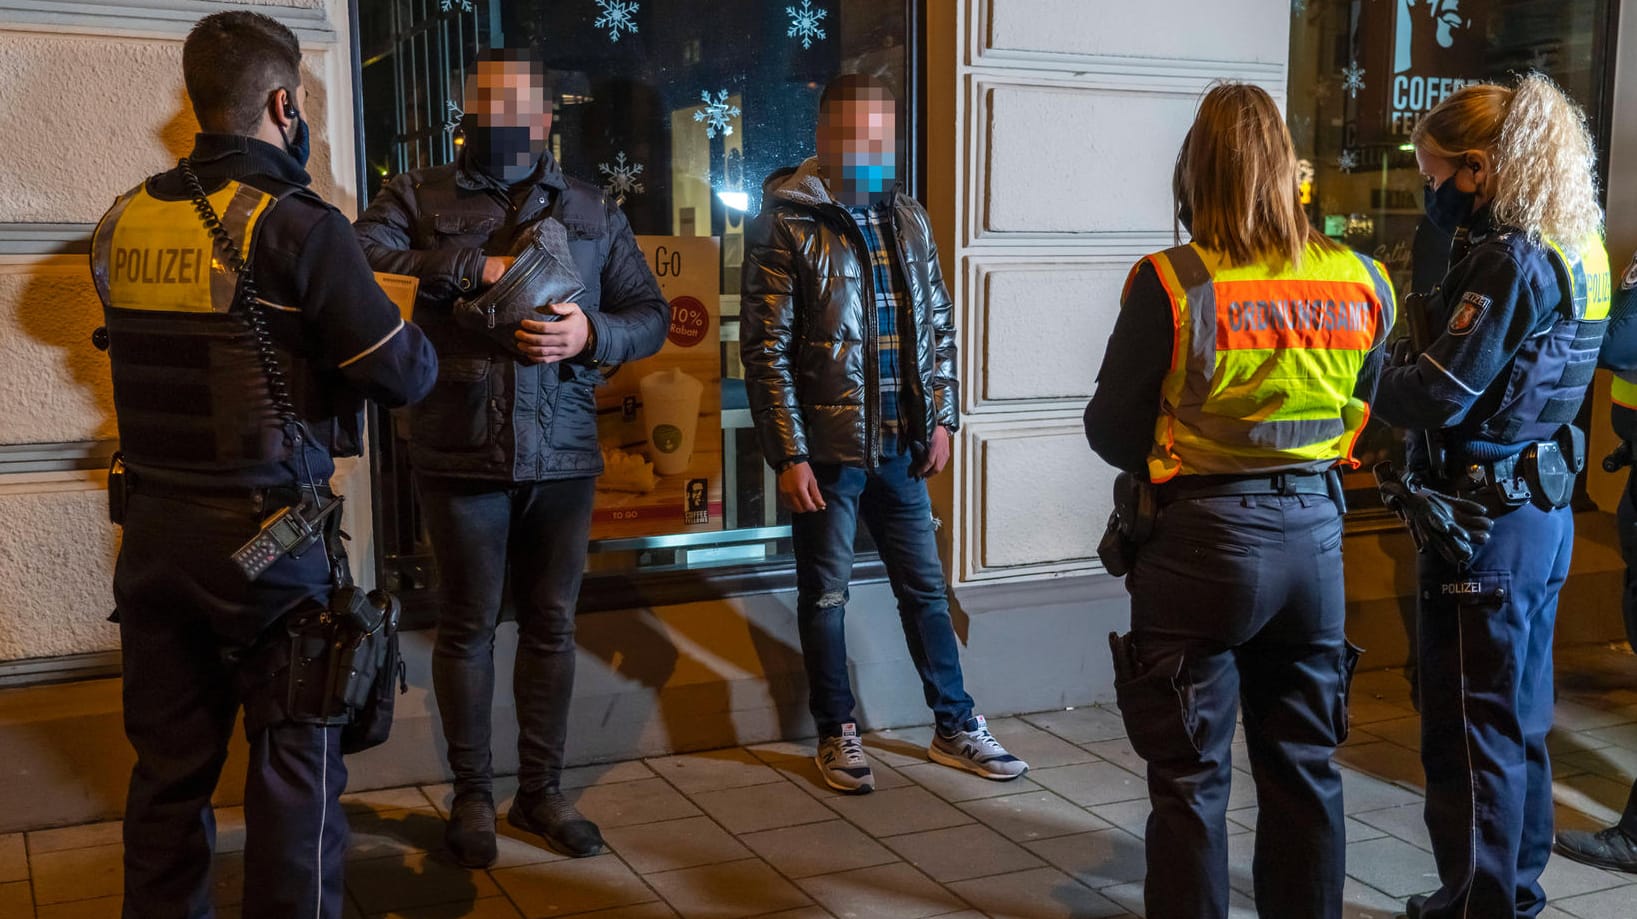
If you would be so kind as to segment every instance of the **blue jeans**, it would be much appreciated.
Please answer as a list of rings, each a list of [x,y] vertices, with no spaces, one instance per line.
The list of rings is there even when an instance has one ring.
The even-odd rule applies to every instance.
[[[821,737],[838,736],[841,725],[854,721],[855,699],[849,682],[844,627],[844,618],[860,515],[870,532],[885,565],[897,603],[910,654],[922,681],[926,702],[933,712],[938,729],[945,735],[972,727],[974,703],[964,690],[958,643],[949,612],[944,574],[933,532],[930,501],[924,481],[911,476],[912,455],[889,450],[875,470],[830,464],[814,464],[812,468],[827,508],[793,515],[792,526],[797,569],[797,610],[801,641],[809,683],[810,709]]]
[[[491,717],[495,684],[494,639],[508,587],[516,613],[518,633],[513,685],[518,724],[519,786],[530,794],[557,790],[562,769],[575,670],[575,607],[585,565],[595,490],[593,478],[523,483],[424,476],[417,479],[418,492],[439,575],[441,601],[433,657],[433,681],[456,793],[492,791]]]
[[[1256,905],[1260,916],[1340,919],[1343,907],[1345,832],[1341,777],[1332,755],[1347,733],[1347,694],[1358,651],[1344,639],[1345,602],[1339,513],[1325,496],[1269,496],[1182,499],[1164,506],[1127,579],[1138,671],[1115,687],[1132,748],[1146,761],[1152,809],[1147,825],[1146,915],[1154,919],[1224,919],[1229,913],[1229,849],[1225,816],[1232,777],[1231,749],[1241,709],[1249,761],[1260,804],[1252,870]]]
[[[1538,880],[1553,845],[1554,809],[1547,735],[1553,720],[1553,637],[1558,593],[1569,571],[1574,522],[1570,508],[1548,512],[1526,505],[1497,517],[1490,541],[1478,547],[1468,565],[1458,570],[1433,557],[1421,556],[1419,619],[1421,664],[1422,758],[1427,784],[1425,813],[1442,887],[1429,900],[1421,914],[1429,919],[1472,916],[1536,917],[1547,901]]]

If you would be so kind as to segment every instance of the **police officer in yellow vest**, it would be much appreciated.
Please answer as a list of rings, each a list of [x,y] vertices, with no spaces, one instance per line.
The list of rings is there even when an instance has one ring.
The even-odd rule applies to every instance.
[[[124,917],[213,916],[211,869],[215,829],[211,801],[241,707],[251,753],[245,778],[244,917],[338,917],[342,911],[342,862],[348,828],[338,801],[346,782],[340,720],[296,686],[316,683],[293,679],[292,631],[302,636],[344,590],[345,558],[324,539],[334,455],[357,455],[364,399],[395,407],[421,398],[436,377],[436,354],[377,285],[345,217],[307,189],[307,137],[297,40],[284,25],[251,12],[224,12],[201,19],[182,47],[187,90],[203,132],[179,167],[151,178],[118,199],[93,234],[92,270],[104,308],[123,466],[110,475],[110,510],[124,528],[113,587],[122,640],[124,725],[136,755],[124,820]],[[297,516],[311,524],[312,535],[293,547]]]
[[[1341,782],[1331,754],[1346,736],[1346,693],[1358,651],[1345,641],[1339,476],[1369,415],[1370,387],[1393,316],[1393,291],[1380,263],[1331,243],[1310,227],[1297,197],[1296,157],[1279,108],[1259,87],[1228,84],[1207,93],[1178,159],[1175,187],[1178,215],[1193,243],[1143,258],[1131,274],[1084,425],[1092,449],[1121,471],[1125,489],[1151,497],[1157,517],[1125,506],[1127,537],[1138,544],[1128,578],[1132,633],[1114,641],[1117,696],[1132,746],[1147,763],[1152,810],[1147,829],[1146,915],[1154,919],[1214,919],[1230,912],[1226,812],[1232,773],[1230,752],[1240,706],[1260,807],[1254,866],[1257,908],[1262,916],[1332,918],[1341,916],[1345,837]]]
[[[1594,176],[1595,151],[1580,110],[1543,76],[1530,75],[1513,87],[1477,84],[1456,92],[1420,122],[1412,139],[1427,186],[1427,216],[1456,237],[1451,267],[1425,309],[1440,333],[1418,358],[1383,371],[1376,402],[1377,414],[1394,425],[1424,432],[1408,461],[1415,479],[1383,485],[1384,499],[1400,508],[1421,543],[1419,582],[1420,698],[1427,823],[1442,887],[1429,897],[1412,897],[1405,911],[1412,917],[1538,916],[1547,901],[1539,880],[1554,838],[1551,766],[1546,741],[1554,711],[1552,645],[1558,595],[1570,567],[1574,519],[1568,505],[1585,453],[1584,433],[1572,426],[1595,370],[1610,308],[1610,279]],[[1489,538],[1453,545],[1417,512],[1428,501],[1462,503],[1481,512]]]
[[[1637,648],[1637,464],[1633,464],[1633,450],[1637,443],[1637,255],[1633,256],[1619,283],[1611,309],[1608,332],[1600,352],[1599,364],[1615,372],[1611,382],[1611,424],[1620,444],[1615,453],[1603,460],[1604,469],[1611,473],[1627,468],[1627,482],[1616,511],[1621,551],[1625,567],[1622,611],[1628,641]],[[1597,831],[1566,830],[1556,833],[1555,851],[1580,862],[1627,873],[1637,873],[1637,783],[1633,785],[1619,822]]]

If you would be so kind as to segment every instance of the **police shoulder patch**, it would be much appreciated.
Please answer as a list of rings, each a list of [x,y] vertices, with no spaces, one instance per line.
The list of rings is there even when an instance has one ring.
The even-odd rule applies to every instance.
[[[1467,335],[1481,320],[1493,302],[1490,297],[1474,292],[1466,292],[1457,305],[1448,324],[1447,330],[1450,335]]]
[[[1625,272],[1622,278],[1621,290],[1630,290],[1637,287],[1637,254],[1634,254],[1632,259]]]

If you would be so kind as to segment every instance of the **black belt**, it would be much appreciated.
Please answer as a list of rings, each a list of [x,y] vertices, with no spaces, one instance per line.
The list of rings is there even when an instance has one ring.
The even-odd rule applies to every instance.
[[[150,479],[134,477],[127,489],[134,495],[237,510],[249,507],[259,512],[267,509],[298,505],[312,493],[306,486],[286,485],[262,487],[236,486],[209,486],[189,485]],[[316,486],[318,495],[322,498],[330,497],[332,493],[328,485]]]
[[[1158,500],[1161,505],[1181,500],[1215,497],[1244,496],[1286,496],[1305,495],[1330,496],[1329,471],[1321,472],[1282,472],[1240,476],[1219,475],[1181,476],[1169,482],[1157,486]]]

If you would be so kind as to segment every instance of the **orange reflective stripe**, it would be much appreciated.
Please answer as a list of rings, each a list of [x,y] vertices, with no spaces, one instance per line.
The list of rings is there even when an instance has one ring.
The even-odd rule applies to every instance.
[[[1374,290],[1367,284],[1314,280],[1246,280],[1217,282],[1217,351],[1290,349],[1367,351],[1375,345],[1379,311],[1372,305]]]

